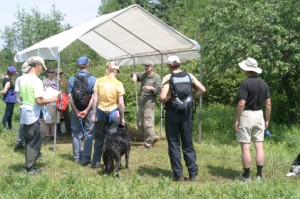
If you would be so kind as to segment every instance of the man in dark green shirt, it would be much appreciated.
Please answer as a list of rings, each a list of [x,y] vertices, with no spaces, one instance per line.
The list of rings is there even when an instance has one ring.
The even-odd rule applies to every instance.
[[[145,69],[145,73],[136,73],[132,74],[132,81],[137,82],[137,81],[141,82],[140,96],[139,103],[138,119],[137,123],[138,125],[139,131],[143,132],[144,136],[144,145],[138,148],[145,148],[150,149],[155,142],[159,140],[159,136],[156,135],[155,130],[155,114],[156,96],[160,93],[161,85],[161,79],[159,75],[154,72],[154,65],[152,61],[148,61],[144,63]]]

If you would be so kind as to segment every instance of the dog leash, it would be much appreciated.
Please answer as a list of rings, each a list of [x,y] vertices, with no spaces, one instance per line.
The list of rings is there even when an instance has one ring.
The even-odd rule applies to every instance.
[[[81,125],[84,137],[87,138],[88,136],[83,126],[83,122],[82,119],[78,118],[80,125]]]

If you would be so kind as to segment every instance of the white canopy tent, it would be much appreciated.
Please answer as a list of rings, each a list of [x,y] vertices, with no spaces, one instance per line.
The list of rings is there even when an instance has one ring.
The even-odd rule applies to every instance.
[[[142,8],[138,5],[133,5],[121,10],[108,14],[100,16],[90,21],[83,23],[63,32],[39,42],[32,46],[17,53],[14,58],[16,62],[23,62],[32,56],[40,56],[46,60],[57,60],[59,70],[60,66],[60,52],[74,41],[78,39],[86,44],[98,54],[107,60],[116,60],[121,66],[141,64],[146,60],[150,60],[157,64],[161,64],[166,63],[169,55],[178,55],[182,61],[200,58],[200,45],[195,41],[187,37],[170,27],[160,20]],[[162,115],[162,107],[161,112]]]

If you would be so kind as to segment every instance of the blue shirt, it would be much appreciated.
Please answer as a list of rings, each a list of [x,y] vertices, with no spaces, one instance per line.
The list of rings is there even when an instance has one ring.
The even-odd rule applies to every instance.
[[[93,88],[96,81],[96,77],[95,77],[91,75],[88,79],[89,87],[89,92],[91,96],[93,93]],[[68,85],[68,90],[69,94],[71,94],[73,89],[75,78],[75,76],[73,76],[69,78]],[[90,72],[86,71],[81,71],[76,74],[77,75],[81,76],[85,76]]]

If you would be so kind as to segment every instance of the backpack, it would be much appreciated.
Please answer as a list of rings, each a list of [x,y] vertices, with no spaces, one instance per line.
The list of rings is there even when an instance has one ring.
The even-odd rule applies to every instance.
[[[175,73],[171,73],[170,81],[171,85],[171,92],[172,96],[171,103],[173,108],[177,111],[181,111],[186,110],[192,108],[193,104],[193,99],[192,84],[193,82],[190,76],[186,71],[181,71],[183,72]]]
[[[79,111],[83,111],[88,105],[91,98],[91,96],[89,92],[89,86],[88,79],[91,75],[89,73],[84,76],[77,75],[73,76],[75,77],[73,88],[72,91],[72,98],[74,102],[75,105]]]

